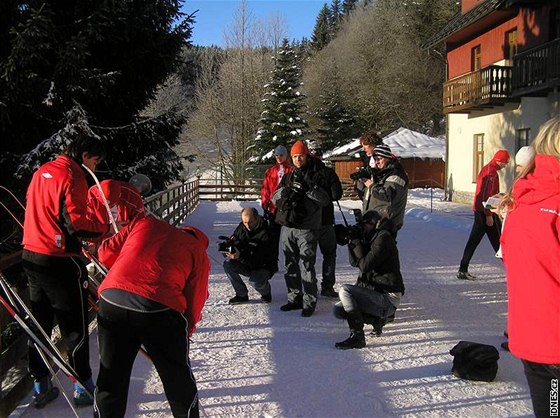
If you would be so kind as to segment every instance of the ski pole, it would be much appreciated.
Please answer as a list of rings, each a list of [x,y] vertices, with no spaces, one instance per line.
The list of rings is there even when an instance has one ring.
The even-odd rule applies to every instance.
[[[99,191],[104,205],[107,211],[110,222],[114,229],[114,233],[117,233],[119,230],[116,223],[105,195],[98,179],[92,170],[91,170],[84,164],[82,164],[82,168],[83,166],[90,175],[91,175],[94,180]]]

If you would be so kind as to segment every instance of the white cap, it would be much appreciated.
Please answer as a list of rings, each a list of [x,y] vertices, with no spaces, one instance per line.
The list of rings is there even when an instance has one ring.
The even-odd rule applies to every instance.
[[[515,164],[518,166],[524,167],[534,158],[535,152],[533,147],[531,146],[524,146],[519,149],[515,156]]]

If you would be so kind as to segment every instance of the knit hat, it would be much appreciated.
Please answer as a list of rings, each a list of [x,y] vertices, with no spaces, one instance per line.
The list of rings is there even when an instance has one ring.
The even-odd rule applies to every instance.
[[[309,151],[306,145],[301,140],[297,140],[293,145],[291,149],[290,154],[292,156],[294,155],[309,154]]]
[[[287,156],[288,153],[286,147],[282,145],[278,145],[274,150],[274,155],[276,156],[283,155]]]
[[[119,182],[112,180],[105,180],[100,183],[101,188],[106,199],[110,207],[117,204],[120,199],[121,188]]]
[[[373,153],[373,157],[381,157],[389,159],[392,159],[396,157],[392,154],[392,153],[389,146],[385,144],[376,145]]]
[[[519,149],[515,156],[515,164],[518,166],[524,167],[528,165],[530,161],[534,158],[535,154],[534,148],[531,146],[524,146]]]
[[[510,156],[508,152],[508,151],[501,149],[496,152],[492,160],[496,162],[507,164],[509,162]]]

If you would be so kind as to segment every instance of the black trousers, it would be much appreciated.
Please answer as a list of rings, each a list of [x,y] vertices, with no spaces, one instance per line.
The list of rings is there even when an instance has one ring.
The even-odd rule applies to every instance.
[[[48,336],[52,333],[55,317],[68,352],[68,362],[77,373],[80,378],[85,381],[90,378],[92,374],[89,362],[89,346],[87,322],[87,273],[84,263],[77,257],[51,257],[25,252],[23,263],[24,270],[28,278],[30,295],[30,310]],[[30,341],[29,348],[29,373],[37,380],[48,375],[49,371]],[[39,263],[34,262],[36,257]]]
[[[146,349],[162,381],[165,393],[174,417],[199,418],[198,395],[195,379],[192,372],[188,355],[189,344],[187,333],[187,321],[181,314],[172,310],[150,313],[138,312],[115,306],[100,298],[98,320],[98,337],[100,357],[100,368],[96,386],[95,407],[99,418],[124,417],[125,413],[132,367],[141,345]]]
[[[526,360],[522,360],[526,377],[528,382],[535,416],[539,418],[554,416],[559,416],[558,404],[558,400],[560,376],[560,364],[552,365],[531,362]],[[555,400],[554,398],[553,393],[555,393]],[[551,414],[555,411],[555,415]]]
[[[459,268],[459,271],[467,272],[470,262],[477,247],[486,233],[495,252],[497,252],[500,246],[501,221],[497,215],[493,214],[494,224],[490,228],[486,224],[486,216],[484,212],[474,212],[474,220],[470,235],[466,244]]]

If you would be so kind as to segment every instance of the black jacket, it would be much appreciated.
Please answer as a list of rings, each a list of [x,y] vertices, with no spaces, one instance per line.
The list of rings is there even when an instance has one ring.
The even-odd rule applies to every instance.
[[[237,227],[234,232],[232,237],[235,242],[235,246],[240,253],[239,262],[251,270],[264,268],[268,270],[273,274],[277,271],[277,261],[275,258],[276,253],[275,246],[277,246],[277,239],[274,232],[268,227],[268,223],[261,219],[260,225],[253,230],[249,231],[242,222]]]
[[[273,196],[272,200],[278,208],[279,213],[281,210],[277,201],[284,198],[287,191],[294,188],[294,184],[298,185],[301,195],[295,202],[302,212],[302,218],[294,228],[315,230],[321,228],[322,224],[322,209],[332,201],[327,190],[327,183],[324,173],[325,166],[323,162],[316,158],[308,156],[308,160],[304,167],[300,169],[296,168],[290,173],[283,176],[280,184]],[[277,222],[281,214],[277,213]]]
[[[349,257],[351,265],[359,268],[360,274],[357,281],[357,285],[371,288],[381,293],[396,292],[404,293],[405,288],[400,270],[400,264],[398,251],[395,240],[391,232],[390,222],[387,222],[385,227],[375,230],[371,237],[367,237],[361,240],[357,239],[350,242],[348,246],[349,250]]]
[[[333,201],[337,201],[342,198],[343,192],[342,186],[339,178],[335,171],[331,168],[323,165],[322,171],[322,175],[325,180],[325,189],[329,195],[331,201],[329,204],[322,208],[322,225],[334,225],[334,208]]]

